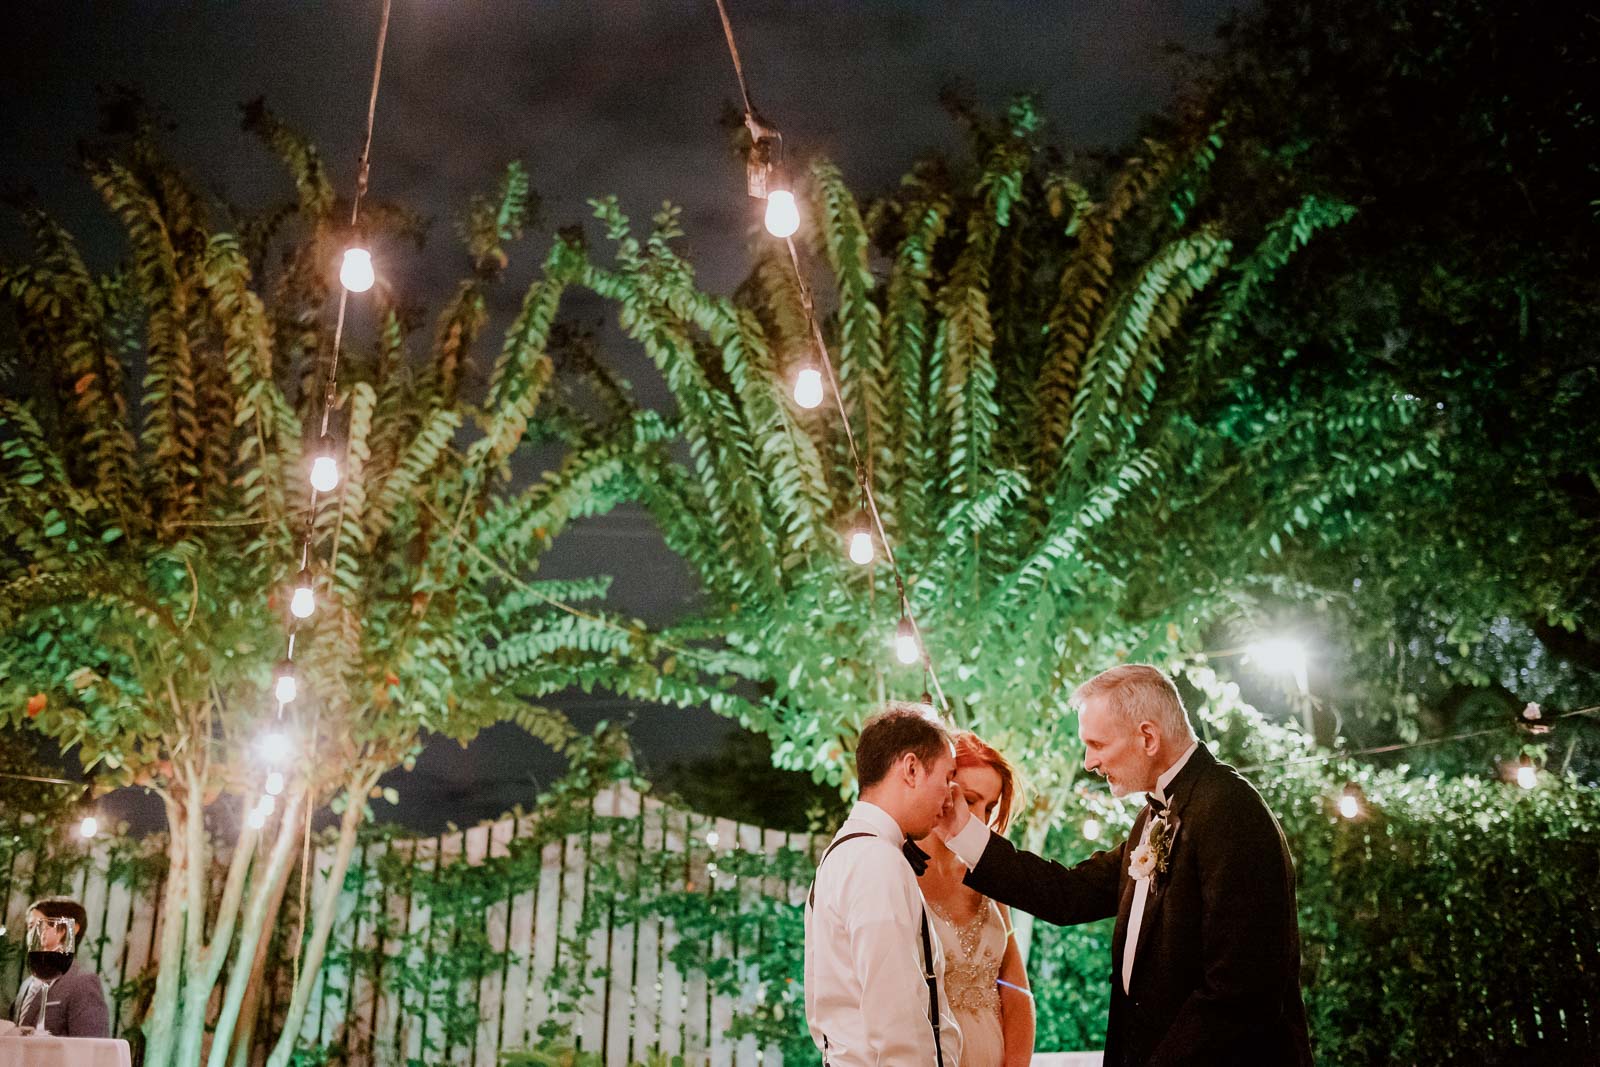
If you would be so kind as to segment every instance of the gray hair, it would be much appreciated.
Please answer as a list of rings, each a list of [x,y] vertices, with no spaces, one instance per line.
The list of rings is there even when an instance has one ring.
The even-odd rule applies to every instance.
[[[1125,664],[1102,672],[1079,686],[1072,695],[1070,703],[1081,711],[1089,698],[1105,698],[1107,707],[1122,719],[1131,732],[1143,721],[1153,722],[1169,739],[1193,739],[1195,734],[1177,688],[1167,675],[1149,664]]]

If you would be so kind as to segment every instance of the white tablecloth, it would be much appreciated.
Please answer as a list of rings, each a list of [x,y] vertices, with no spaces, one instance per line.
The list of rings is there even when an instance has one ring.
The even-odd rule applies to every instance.
[[[120,1039],[67,1038],[43,1036],[13,1037],[0,1037],[0,1067],[131,1067],[131,1054],[128,1042]]]
[[[1078,1052],[1036,1053],[1031,1060],[1032,1067],[1103,1067],[1103,1051],[1084,1051]]]

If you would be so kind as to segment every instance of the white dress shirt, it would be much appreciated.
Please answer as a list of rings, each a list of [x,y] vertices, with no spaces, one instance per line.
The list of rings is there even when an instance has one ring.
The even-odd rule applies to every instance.
[[[1121,978],[1125,995],[1130,992],[1131,977],[1151,879],[1135,879],[1135,890],[1130,912],[1129,924],[1125,940]],[[1199,744],[1195,740],[1168,770],[1158,777],[1157,785],[1153,793],[1157,800],[1164,804],[1168,801],[1166,789],[1188,761]],[[1146,820],[1145,829],[1147,834],[1154,817]]]
[[[1128,927],[1125,937],[1121,978],[1124,992],[1128,993],[1149,886],[1149,879],[1136,880]],[[969,869],[976,867],[988,843],[991,830],[974,816],[961,831],[945,843]],[[1172,766],[1159,777],[1153,795],[1164,804],[1168,800],[1165,790],[1177,776],[1198,747],[1198,740],[1192,743]],[[1125,856],[1131,856],[1132,849],[1128,849]]]
[[[829,1067],[930,1067],[937,1063],[923,963],[922,925],[925,907],[914,873],[900,850],[905,837],[894,819],[882,809],[863,800],[855,805],[833,840],[861,831],[874,836],[842,843],[819,867],[814,887],[814,903],[805,910],[804,992],[808,1026]],[[944,1067],[958,1067],[961,1048],[960,1030],[950,1012],[943,981],[943,957],[940,941],[930,933],[934,972],[937,976],[941,1039]]]

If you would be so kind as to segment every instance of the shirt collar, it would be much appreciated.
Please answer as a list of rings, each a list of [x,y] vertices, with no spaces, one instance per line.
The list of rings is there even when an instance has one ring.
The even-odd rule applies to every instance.
[[[1178,775],[1197,749],[1198,745],[1197,738],[1169,769],[1158,777],[1156,788],[1151,792],[1157,800],[1164,804],[1168,802],[1167,789]]]
[[[906,835],[897,822],[887,811],[867,801],[857,801],[849,815],[849,819],[866,822],[878,835],[896,844],[904,842]]]

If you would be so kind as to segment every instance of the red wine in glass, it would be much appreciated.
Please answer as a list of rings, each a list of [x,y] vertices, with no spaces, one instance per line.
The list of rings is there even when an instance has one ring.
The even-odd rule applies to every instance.
[[[73,953],[33,950],[28,952],[28,963],[30,972],[39,979],[48,982],[60,977],[66,973],[70,967],[73,959]]]

